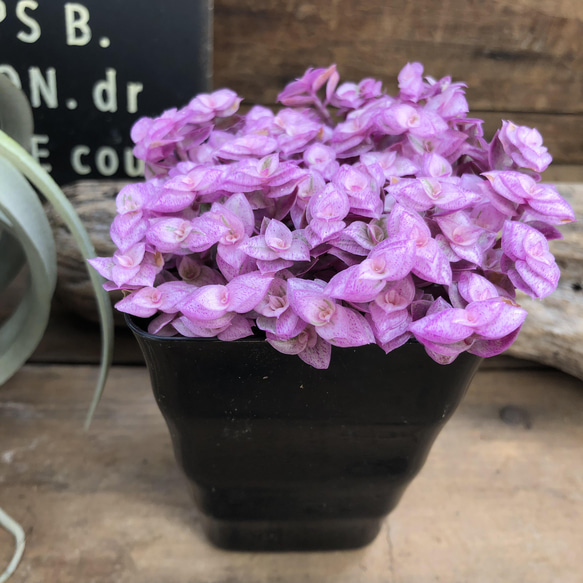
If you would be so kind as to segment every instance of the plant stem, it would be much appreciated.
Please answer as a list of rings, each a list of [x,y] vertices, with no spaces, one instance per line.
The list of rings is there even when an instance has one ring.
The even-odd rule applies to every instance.
[[[328,126],[333,127],[334,123],[330,113],[320,100],[315,92],[312,92],[312,96],[314,105],[317,111],[322,119]]]

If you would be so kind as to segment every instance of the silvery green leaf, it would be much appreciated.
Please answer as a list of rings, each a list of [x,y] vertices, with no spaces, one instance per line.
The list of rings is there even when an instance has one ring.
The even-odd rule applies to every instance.
[[[2,260],[0,263],[0,294],[9,285],[19,272],[26,261],[26,258],[22,247],[17,238],[12,235],[7,229],[0,226],[0,248],[2,251]]]
[[[33,114],[29,103],[23,91],[17,87],[4,75],[0,75],[0,129],[20,144],[28,151],[31,147],[31,140],[33,133]]]
[[[0,508],[0,525],[13,535],[15,540],[15,550],[11,560],[4,572],[0,574],[0,583],[6,582],[14,572],[23,554],[25,546],[25,533],[21,526]]]
[[[46,198],[53,206],[67,226],[75,239],[81,252],[85,259],[95,257],[96,253],[84,227],[71,204],[54,181],[22,147],[0,130],[0,155],[26,177]],[[113,355],[113,317],[111,305],[108,296],[102,287],[103,279],[92,269],[87,269],[96,295],[100,317],[102,340],[102,349],[100,373],[92,402],[87,417],[85,427],[88,428],[103,390]],[[38,297],[34,301],[41,301]]]
[[[56,284],[56,254],[50,226],[37,195],[30,185],[14,167],[0,156],[0,220],[3,230],[19,241],[29,265],[29,276],[23,298],[15,311],[0,329],[0,385],[10,378],[30,356],[42,338],[49,318],[51,298]]]

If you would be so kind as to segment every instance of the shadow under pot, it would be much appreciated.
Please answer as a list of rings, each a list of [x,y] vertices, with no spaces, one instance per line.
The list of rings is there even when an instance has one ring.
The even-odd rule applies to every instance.
[[[228,343],[213,339],[153,336],[145,331],[146,322],[127,316],[126,321],[140,344],[150,373],[154,395],[169,428],[177,461],[187,478],[209,541],[224,549],[261,551],[350,549],[361,547],[375,540],[385,516],[394,509],[408,484],[421,469],[432,443],[461,400],[482,359],[464,352],[447,367],[436,363],[428,357],[421,343],[410,342],[387,355],[376,345],[348,348],[333,348],[330,369],[316,370],[296,357],[280,354],[261,338],[250,338]]]

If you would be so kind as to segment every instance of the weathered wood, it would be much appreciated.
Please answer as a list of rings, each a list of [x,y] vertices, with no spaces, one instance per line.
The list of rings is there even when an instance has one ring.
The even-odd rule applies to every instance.
[[[279,91],[291,80],[301,75],[308,66],[326,66],[337,62],[342,80],[353,81],[369,76],[382,80],[390,92],[397,92],[397,73],[406,62],[421,61],[427,74],[437,78],[446,75],[468,84],[468,98],[472,112],[485,117],[490,136],[503,118],[538,127],[557,163],[583,164],[583,115],[583,91],[583,4],[578,0],[485,0],[480,2],[419,0],[371,0],[291,0],[283,3],[275,0],[215,0],[214,87],[230,87],[244,97],[247,103],[273,104]]]
[[[93,321],[99,321],[94,291],[87,272],[87,266],[72,235],[61,218],[50,205],[46,205],[46,211],[52,228],[56,246],[58,275],[56,295],[73,311]],[[84,180],[65,186],[63,190],[86,228],[98,256],[112,256],[116,249],[109,235],[110,226],[116,215],[115,196],[128,181]],[[123,298],[121,292],[110,292],[112,304]],[[119,312],[113,311],[116,325],[123,325],[123,319]]]
[[[368,75],[382,79],[392,90],[396,89],[396,74],[406,62],[416,60],[423,62],[429,75],[436,77],[447,75],[469,83],[468,95],[473,109],[507,111],[565,113],[583,113],[583,43],[583,6],[579,0],[484,0],[480,2],[453,0],[438,2],[431,0],[371,0],[367,2],[356,0],[290,0],[283,3],[276,0],[215,0],[215,48],[214,63],[215,85],[232,87],[254,103],[272,103],[283,84],[300,75],[309,66],[325,66],[336,61],[344,80],[357,80]]]
[[[557,290],[544,300],[532,300],[524,294],[520,294],[518,301],[529,313],[518,338],[507,353],[522,358],[533,359],[560,369],[583,379],[583,221],[583,184],[561,184],[559,188],[564,197],[572,204],[579,221],[560,228],[564,235],[564,240],[551,241],[549,246],[556,258],[561,271],[561,277]]]
[[[583,383],[556,371],[488,371],[479,373],[462,405],[438,439],[421,474],[413,482],[377,540],[364,550],[340,553],[276,554],[225,553],[212,548],[202,537],[199,520],[175,463],[167,431],[150,392],[146,369],[115,367],[93,426],[86,435],[81,428],[97,374],[96,367],[27,366],[0,391],[0,505],[22,523],[27,534],[27,550],[12,583],[112,583],[265,583],[272,582],[373,583],[434,582],[577,583],[583,579],[579,550],[583,544],[581,492],[583,488],[583,468],[580,458],[583,436]],[[4,564],[12,549],[0,532],[0,564]]]
[[[583,183],[583,166],[579,165],[567,165],[553,164],[543,173],[543,180],[548,183]]]

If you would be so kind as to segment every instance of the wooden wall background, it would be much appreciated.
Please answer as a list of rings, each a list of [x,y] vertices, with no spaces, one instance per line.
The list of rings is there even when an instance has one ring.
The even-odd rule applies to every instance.
[[[540,129],[551,152],[558,164],[583,164],[583,0],[215,0],[214,87],[232,87],[250,103],[273,104],[278,92],[286,82],[301,75],[308,66],[327,66],[335,61],[343,80],[357,81],[366,76],[382,79],[389,92],[396,92],[396,76],[405,62],[418,60],[424,64],[426,73],[434,77],[448,75],[469,85],[467,93],[472,113],[486,121],[486,132],[491,136],[504,118]]]

